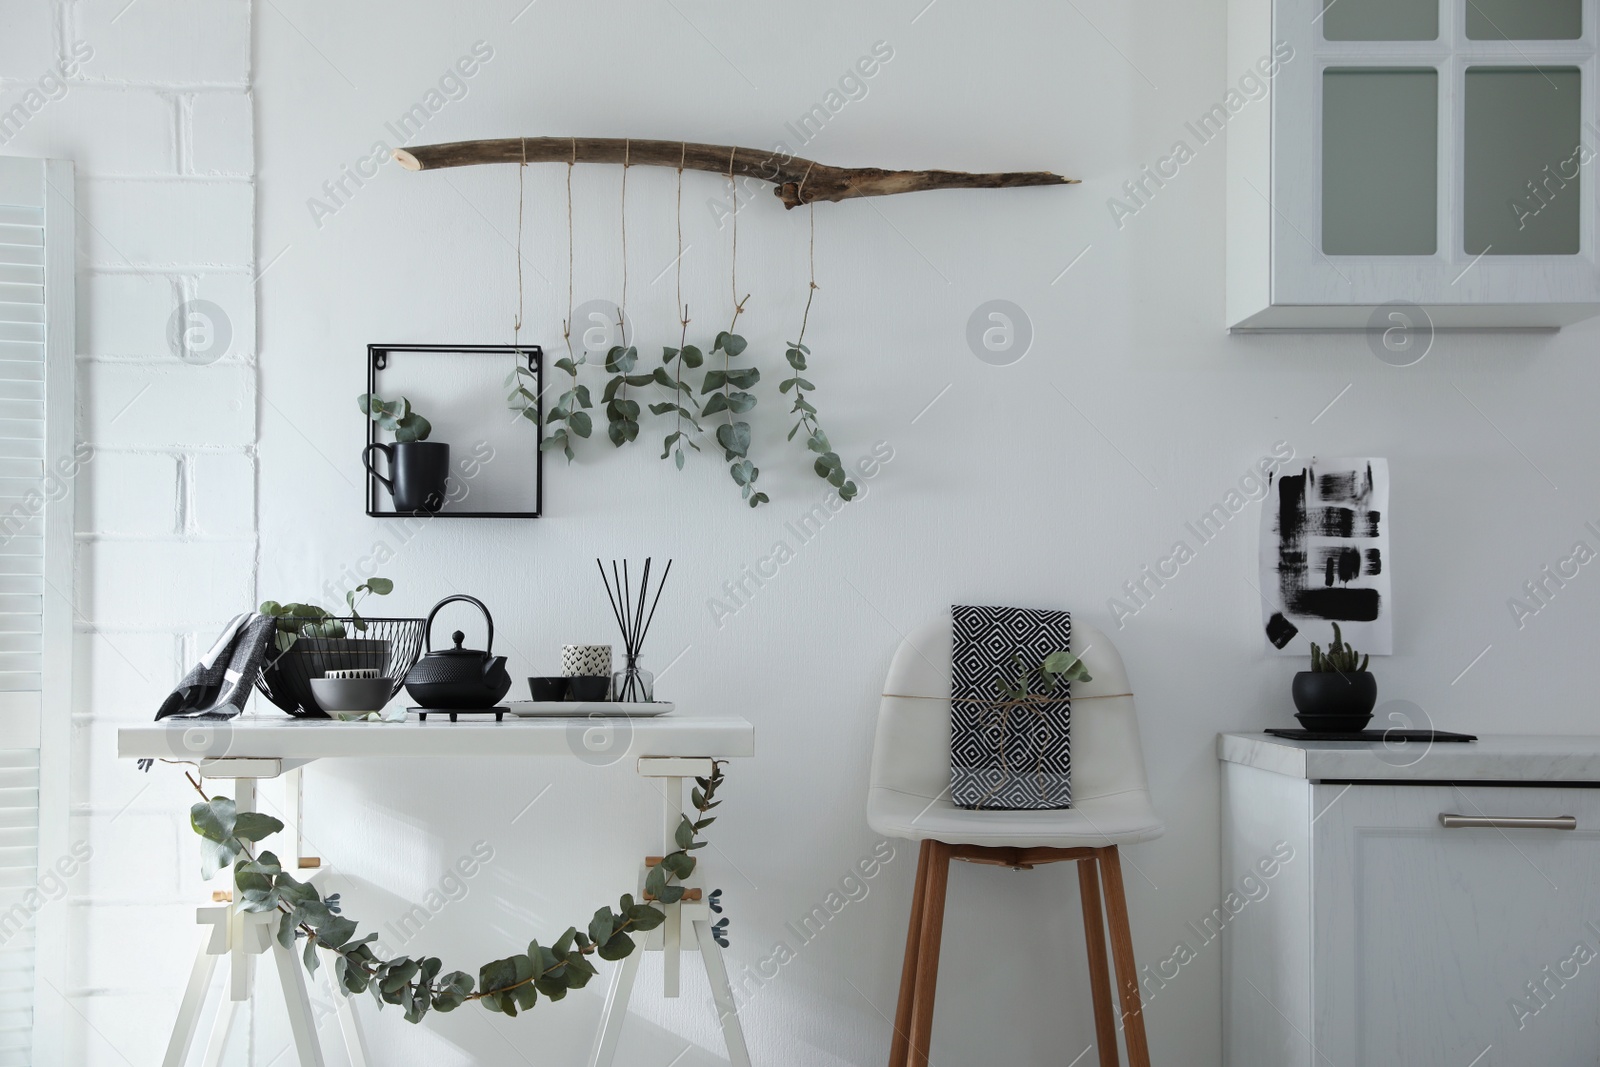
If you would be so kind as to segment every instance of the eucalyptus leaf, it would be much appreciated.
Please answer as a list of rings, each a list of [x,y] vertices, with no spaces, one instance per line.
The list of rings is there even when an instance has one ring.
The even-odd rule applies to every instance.
[[[284,824],[276,818],[259,812],[246,812],[237,814],[233,831],[234,836],[247,841],[256,842],[284,829]]]
[[[331,949],[337,949],[344,945],[355,932],[357,928],[357,922],[341,916],[332,916],[316,927],[317,939]]]
[[[204,838],[214,842],[222,842],[232,837],[237,816],[235,802],[227,797],[215,797],[206,802],[200,802],[191,806],[191,827]]]
[[[749,424],[744,422],[724,423],[717,428],[716,437],[718,442],[725,450],[729,458],[746,456],[750,447],[751,433]]]

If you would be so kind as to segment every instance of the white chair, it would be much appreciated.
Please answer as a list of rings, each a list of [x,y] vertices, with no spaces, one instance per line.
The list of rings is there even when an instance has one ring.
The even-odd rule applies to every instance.
[[[1149,795],[1132,695],[1120,656],[1103,632],[1074,623],[1070,650],[1081,658],[1093,681],[1071,684],[1071,784],[1073,805],[1070,809],[1010,811],[960,809],[950,801],[950,684],[952,633],[949,617],[915,631],[898,649],[887,677],[877,725],[868,802],[868,822],[877,833],[921,842],[889,1067],[927,1067],[949,862],[954,859],[1026,869],[1045,863],[1077,860],[1100,1066],[1117,1067],[1116,1021],[1112,1009],[1100,886],[1103,879],[1128,1059],[1131,1067],[1148,1067],[1149,1058],[1117,846],[1155,839],[1165,831]]]

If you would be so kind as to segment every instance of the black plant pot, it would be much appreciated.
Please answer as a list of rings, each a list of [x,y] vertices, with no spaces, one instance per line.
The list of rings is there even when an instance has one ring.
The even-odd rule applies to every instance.
[[[364,466],[389,490],[396,512],[434,513],[440,510],[445,500],[450,458],[448,443],[417,441],[392,444],[379,443],[368,445],[363,454]],[[390,476],[386,477],[373,467],[372,454],[374,450],[383,452],[388,460]]]
[[[1323,672],[1301,671],[1294,676],[1291,695],[1298,710],[1296,717],[1306,730],[1322,732],[1353,732],[1363,730],[1370,721],[1377,694],[1376,679],[1370,672]]]

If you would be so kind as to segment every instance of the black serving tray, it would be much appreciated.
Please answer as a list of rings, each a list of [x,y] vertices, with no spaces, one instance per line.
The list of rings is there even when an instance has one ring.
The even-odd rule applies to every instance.
[[[1264,733],[1287,739],[1308,741],[1413,742],[1473,742],[1478,740],[1476,735],[1421,729],[1369,730],[1349,732],[1331,732],[1313,731],[1297,728],[1267,728]]]

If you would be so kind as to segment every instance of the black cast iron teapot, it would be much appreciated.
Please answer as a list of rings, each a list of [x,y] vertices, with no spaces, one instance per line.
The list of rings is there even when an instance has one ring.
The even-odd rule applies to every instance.
[[[491,708],[506,694],[512,683],[505,666],[507,657],[492,655],[494,627],[489,611],[482,602],[468,595],[453,595],[438,602],[426,619],[426,652],[405,676],[405,688],[421,707],[430,709],[463,710]],[[455,647],[437,652],[431,649],[431,624],[442,606],[455,601],[463,601],[473,604],[483,613],[487,624],[487,648],[483,651],[462,648],[464,634],[458,630],[452,634]]]

